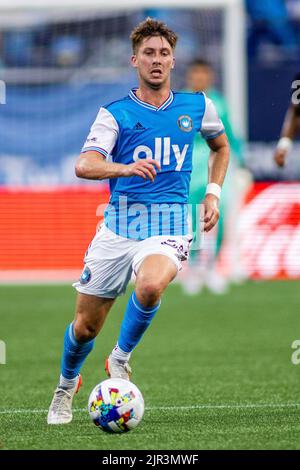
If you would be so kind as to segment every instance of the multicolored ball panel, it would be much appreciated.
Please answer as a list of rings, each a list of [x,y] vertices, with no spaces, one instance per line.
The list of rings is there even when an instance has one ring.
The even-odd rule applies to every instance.
[[[97,390],[96,397],[90,404],[89,410],[93,417],[96,413],[97,417],[93,419],[94,424],[101,427],[105,432],[127,432],[131,429],[125,424],[130,420],[136,418],[133,407],[123,412],[119,409],[137,397],[131,389],[128,393],[122,394],[118,388],[108,388],[110,398],[108,403],[104,402],[101,384]],[[114,422],[116,426],[113,425]]]

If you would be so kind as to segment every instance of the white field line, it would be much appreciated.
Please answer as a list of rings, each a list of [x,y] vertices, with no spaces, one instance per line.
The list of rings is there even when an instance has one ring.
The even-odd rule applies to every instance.
[[[287,408],[300,407],[300,403],[247,403],[245,404],[210,404],[183,406],[155,406],[145,407],[145,411],[181,411],[209,409],[245,409],[268,408]],[[49,409],[16,409],[12,410],[6,409],[0,409],[0,414],[40,414],[47,413]],[[87,408],[75,408],[72,412],[87,412]]]

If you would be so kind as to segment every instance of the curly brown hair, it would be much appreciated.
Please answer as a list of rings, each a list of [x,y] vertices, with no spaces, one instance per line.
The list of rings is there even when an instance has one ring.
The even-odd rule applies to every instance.
[[[130,36],[132,43],[132,47],[134,55],[144,39],[144,38],[154,36],[161,36],[165,38],[169,43],[174,51],[177,41],[178,37],[175,32],[168,28],[166,24],[161,21],[156,20],[152,18],[148,17],[134,28]]]

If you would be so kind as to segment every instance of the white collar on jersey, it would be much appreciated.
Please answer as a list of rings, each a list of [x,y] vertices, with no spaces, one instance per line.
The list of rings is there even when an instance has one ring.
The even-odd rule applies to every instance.
[[[173,102],[174,96],[172,90],[170,90],[170,92],[169,96],[165,102],[159,107],[152,105],[141,100],[137,97],[135,93],[137,89],[138,88],[132,88],[129,93],[129,97],[138,104],[148,109],[150,109],[156,111],[164,110]]]

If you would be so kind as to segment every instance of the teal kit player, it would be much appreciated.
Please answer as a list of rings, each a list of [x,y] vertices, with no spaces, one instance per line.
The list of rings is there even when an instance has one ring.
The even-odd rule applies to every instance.
[[[129,361],[132,352],[141,339],[160,306],[162,293],[175,277],[189,255],[190,237],[187,220],[187,207],[190,177],[192,169],[192,153],[195,134],[200,131],[212,151],[209,166],[209,181],[204,202],[204,231],[209,231],[217,223],[219,215],[218,203],[229,160],[229,148],[224,129],[213,104],[203,93],[174,93],[170,87],[170,74],[175,62],[173,54],[178,36],[163,23],[149,18],[134,29],[131,36],[133,48],[132,64],[137,70],[139,86],[122,99],[101,107],[76,165],[77,177],[96,180],[109,179],[111,196],[104,215],[104,220],[86,252],[83,271],[80,280],[74,284],[78,294],[74,321],[66,328],[60,378],[50,406],[47,420],[49,424],[64,424],[72,421],[72,401],[81,384],[80,369],[89,353],[110,309],[118,296],[124,293],[131,276],[135,274],[135,289],[128,302],[116,345],[106,361],[105,368],[108,376],[130,380],[131,372]]]

